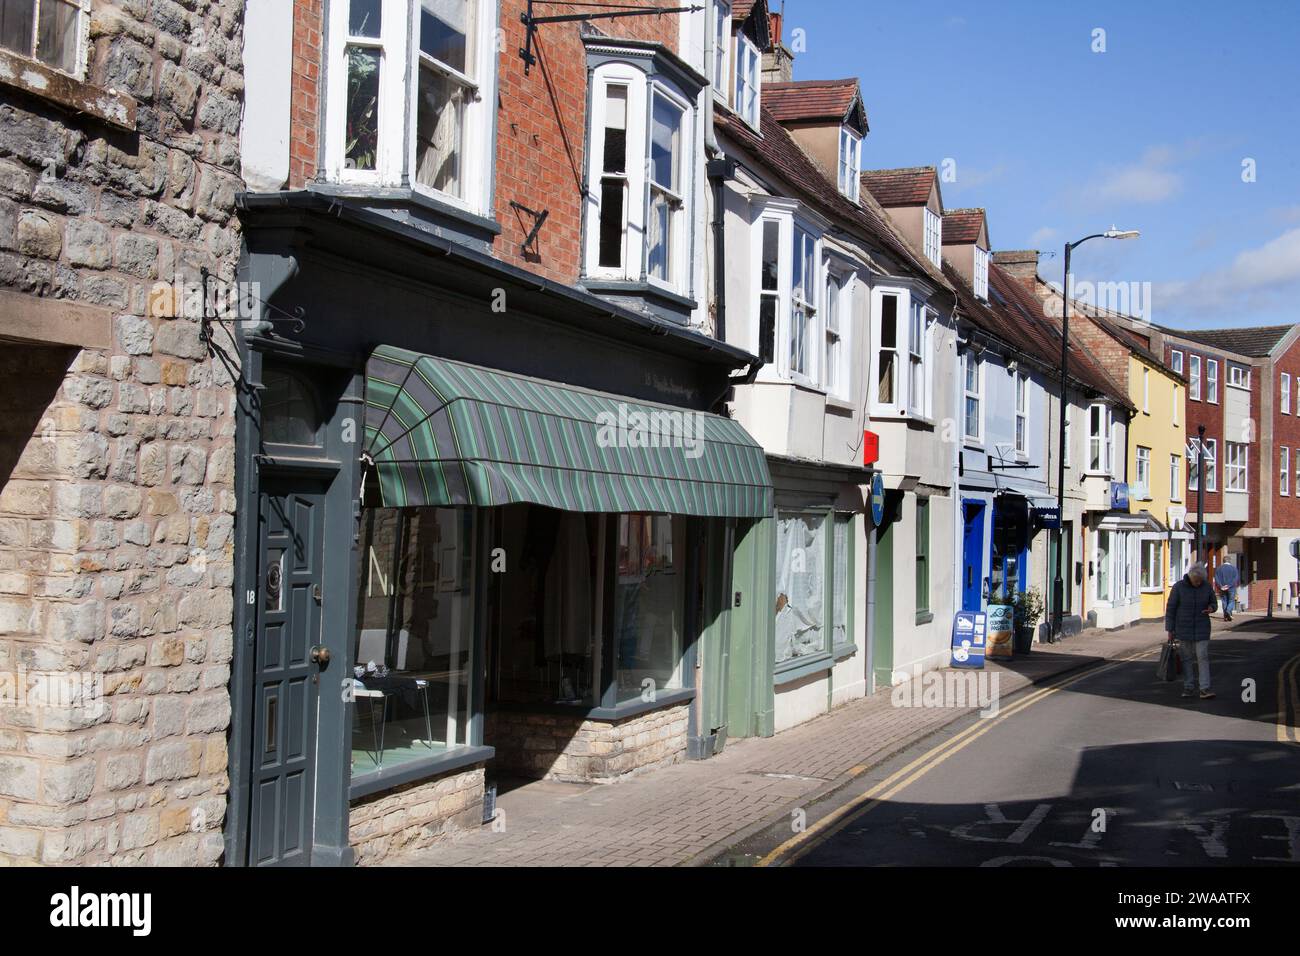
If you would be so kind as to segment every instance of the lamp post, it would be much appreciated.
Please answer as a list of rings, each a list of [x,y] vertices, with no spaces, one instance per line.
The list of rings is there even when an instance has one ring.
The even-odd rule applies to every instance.
[[[1066,420],[1068,380],[1069,342],[1069,315],[1071,298],[1070,261],[1073,249],[1087,241],[1097,238],[1120,239],[1135,239],[1141,234],[1135,230],[1120,231],[1113,226],[1104,232],[1087,236],[1079,240],[1065,244],[1064,251],[1062,298],[1063,302],[1059,424],[1058,433],[1058,519],[1055,534],[1056,551],[1052,601],[1052,631],[1054,636],[1060,636],[1062,628],[1064,583],[1062,576],[1064,504]]]

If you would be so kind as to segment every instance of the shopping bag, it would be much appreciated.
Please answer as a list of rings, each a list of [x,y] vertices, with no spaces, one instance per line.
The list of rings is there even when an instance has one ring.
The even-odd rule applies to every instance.
[[[1168,641],[1162,646],[1157,666],[1156,675],[1157,681],[1169,682],[1175,679],[1178,666],[1178,656],[1176,646],[1173,641]]]

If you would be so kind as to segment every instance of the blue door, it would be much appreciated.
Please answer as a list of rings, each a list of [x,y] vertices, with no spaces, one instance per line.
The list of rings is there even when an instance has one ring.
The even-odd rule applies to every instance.
[[[978,612],[982,610],[983,592],[985,503],[979,501],[963,500],[964,528],[962,559],[962,610]]]

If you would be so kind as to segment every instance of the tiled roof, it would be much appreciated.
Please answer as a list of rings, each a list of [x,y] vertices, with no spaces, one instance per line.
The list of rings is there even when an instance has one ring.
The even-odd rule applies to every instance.
[[[937,176],[936,167],[924,166],[920,167],[864,171],[861,177],[862,184],[884,208],[903,206],[923,205],[927,202]]]
[[[1189,330],[1160,327],[1166,333],[1201,344],[1250,357],[1266,357],[1294,325],[1280,325],[1250,328],[1202,330]]]
[[[853,203],[839,192],[764,105],[761,111],[761,137],[733,111],[720,105],[715,107],[715,125],[719,133],[728,136],[760,164],[784,180],[796,197],[806,201],[824,215],[856,227],[862,233],[883,245],[884,249],[913,270],[927,277],[943,290],[950,286],[940,270],[926,258],[913,249],[893,225],[888,215],[869,193],[860,193],[860,204]]]
[[[764,82],[762,86],[762,103],[778,121],[830,120],[839,123],[846,119],[859,96],[859,87],[856,79]]]
[[[946,210],[943,215],[942,232],[942,244],[969,244],[978,240],[985,217],[985,211],[981,208]]]
[[[759,0],[732,0],[731,7],[733,20],[742,21],[747,18],[751,10]]]

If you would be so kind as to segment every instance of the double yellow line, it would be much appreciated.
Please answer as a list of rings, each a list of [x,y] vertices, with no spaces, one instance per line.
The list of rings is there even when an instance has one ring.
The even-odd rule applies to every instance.
[[[1300,684],[1300,653],[1282,665],[1278,672],[1277,689],[1278,708],[1276,733],[1278,742],[1289,743],[1300,743]]]
[[[1099,675],[1122,664],[1138,660],[1150,654],[1150,648],[1090,669],[1034,691],[1001,711],[996,717],[981,720],[928,751],[851,801],[820,820],[806,830],[790,837],[759,860],[757,866],[787,865],[794,862],[876,807],[890,800],[902,790],[996,727],[999,723],[1081,680]],[[855,777],[868,768],[861,766],[852,769],[849,774]],[[1299,655],[1291,663],[1300,662]]]

